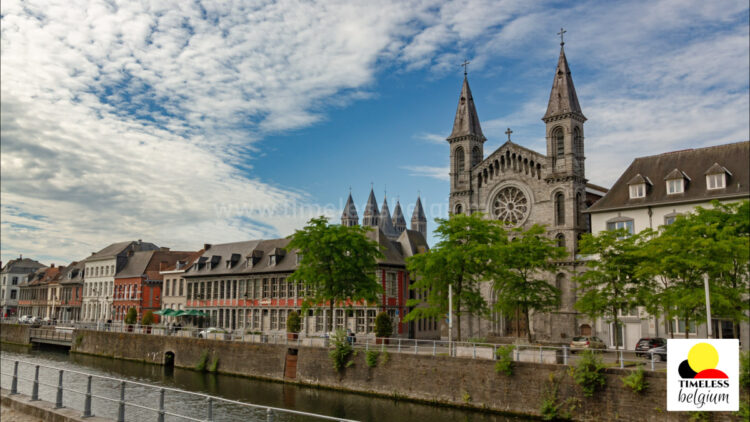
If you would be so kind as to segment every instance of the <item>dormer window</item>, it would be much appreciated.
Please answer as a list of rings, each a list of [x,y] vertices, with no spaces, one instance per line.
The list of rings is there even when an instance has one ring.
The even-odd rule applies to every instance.
[[[648,177],[645,177],[640,174],[639,173],[628,182],[629,188],[629,194],[630,199],[645,198],[647,191],[647,185],[653,185]]]
[[[674,180],[669,180],[665,183],[667,183],[667,193],[670,194],[674,194],[683,193],[684,191],[684,179],[672,179]]]
[[[732,176],[731,172],[727,169],[715,162],[705,173],[706,177],[707,190],[722,189],[726,188],[726,175]]]
[[[276,265],[277,260],[277,256],[275,255],[270,255],[269,258],[269,266],[273,266]]]
[[[303,256],[301,253],[297,253],[296,256],[296,264],[298,265],[302,262]]]

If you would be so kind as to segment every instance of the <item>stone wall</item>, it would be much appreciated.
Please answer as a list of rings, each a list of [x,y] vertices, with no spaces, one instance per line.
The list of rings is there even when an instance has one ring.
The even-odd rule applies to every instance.
[[[0,342],[7,343],[25,345],[30,345],[30,325],[12,324],[0,324]]]
[[[575,420],[662,421],[689,420],[688,414],[666,412],[666,377],[664,372],[647,372],[648,390],[643,394],[636,394],[622,384],[621,378],[629,371],[607,369],[607,386],[593,398],[585,398],[568,373],[568,368],[561,365],[518,362],[512,376],[496,374],[493,361],[476,359],[390,353],[386,362],[371,368],[366,365],[364,350],[358,352],[353,365],[338,373],[334,370],[325,348],[298,347],[296,380],[284,379],[285,360],[288,350],[287,346],[218,341],[192,338],[152,336],[138,334],[79,331],[74,338],[73,352],[163,364],[166,351],[174,353],[175,367],[195,368],[203,353],[207,353],[209,363],[218,356],[218,372],[262,378],[420,401],[478,408],[524,415],[540,415],[541,402],[557,390],[557,403],[562,405],[562,411],[571,410]],[[732,420],[728,415],[714,414],[714,420]]]

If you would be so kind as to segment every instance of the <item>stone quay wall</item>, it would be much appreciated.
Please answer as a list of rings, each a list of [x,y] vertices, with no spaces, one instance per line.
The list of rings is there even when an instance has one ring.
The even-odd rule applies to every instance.
[[[0,324],[0,342],[21,345],[30,345],[30,332],[31,326],[18,324],[4,324]]]

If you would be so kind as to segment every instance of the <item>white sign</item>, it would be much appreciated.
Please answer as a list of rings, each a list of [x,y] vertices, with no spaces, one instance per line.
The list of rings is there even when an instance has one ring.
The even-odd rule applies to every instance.
[[[667,339],[667,411],[739,411],[739,341],[735,339]]]

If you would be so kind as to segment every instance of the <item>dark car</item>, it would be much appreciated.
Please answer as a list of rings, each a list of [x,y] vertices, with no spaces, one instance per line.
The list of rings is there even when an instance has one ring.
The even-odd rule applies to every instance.
[[[662,338],[641,338],[638,342],[635,347],[636,356],[650,357],[650,353],[649,353],[652,349],[664,347],[666,346],[666,339]]]
[[[652,354],[655,362],[665,362],[667,359],[667,349],[666,342],[663,346],[657,347],[650,350],[650,354]]]

